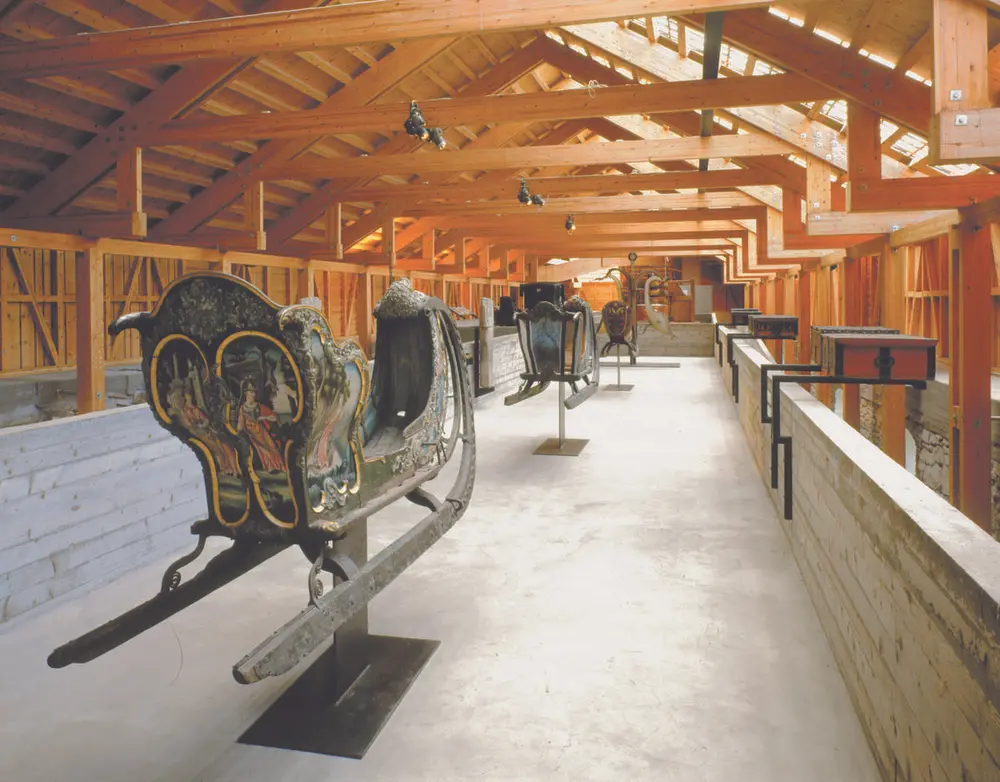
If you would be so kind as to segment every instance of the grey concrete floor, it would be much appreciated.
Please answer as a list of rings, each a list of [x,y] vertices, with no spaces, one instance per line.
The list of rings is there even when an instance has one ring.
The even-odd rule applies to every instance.
[[[372,632],[439,639],[443,642],[363,761],[356,761],[240,745],[235,740],[290,682],[290,677],[242,687],[231,679],[230,665],[303,606],[306,562],[296,550],[289,552],[95,663],[54,671],[44,665],[50,648],[154,593],[164,563],[133,572],[113,584],[0,630],[0,780],[93,780],[101,782],[403,780],[664,780],[682,782],[876,782],[876,767],[780,527],[765,494],[712,359],[680,359],[681,369],[625,369],[622,381],[636,385],[628,395],[601,391],[567,417],[569,436],[591,439],[579,458],[532,456],[534,446],[557,431],[556,390],[509,409],[492,402],[477,412],[478,478],[471,508],[450,534],[374,601]],[[396,506],[370,522],[372,549],[385,545],[421,515],[418,508]]]

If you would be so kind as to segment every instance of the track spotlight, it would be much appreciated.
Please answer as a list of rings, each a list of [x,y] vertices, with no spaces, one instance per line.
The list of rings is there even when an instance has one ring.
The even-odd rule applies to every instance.
[[[566,232],[571,233],[575,231],[576,227],[574,219],[572,215],[567,217],[565,224]]]
[[[530,197],[531,204],[540,207],[544,206],[545,202],[544,198],[540,195],[536,194],[532,194]]]
[[[531,195],[527,186],[526,180],[521,179],[520,186],[517,197],[520,203],[526,205],[530,205],[532,201]]]
[[[429,132],[429,141],[435,145],[439,149],[443,149],[446,147],[447,143],[440,128],[431,128]]]
[[[411,101],[409,117],[404,121],[404,128],[408,135],[418,138],[423,141],[428,139],[429,133],[422,113],[416,101]]]

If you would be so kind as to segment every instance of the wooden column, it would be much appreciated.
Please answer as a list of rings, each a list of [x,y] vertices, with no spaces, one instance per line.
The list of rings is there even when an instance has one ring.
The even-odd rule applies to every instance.
[[[862,325],[862,302],[864,298],[860,268],[860,263],[856,260],[846,259],[842,265],[844,277],[843,306],[843,325],[854,326]],[[847,384],[843,388],[843,419],[856,430],[860,430],[860,385]]]
[[[373,319],[373,304],[371,275],[367,271],[357,275],[356,297],[355,310],[359,344],[367,357],[371,358]]]
[[[849,182],[846,207],[849,212],[852,208],[852,198],[854,194],[862,195],[869,189],[869,182],[881,180],[881,158],[880,115],[870,109],[851,100],[848,104],[848,140],[847,157]]]
[[[117,190],[117,210],[140,214],[143,210],[142,169],[142,148],[135,147],[122,153],[118,158],[116,170]]]
[[[396,259],[395,224],[393,216],[389,215],[383,219],[382,230],[382,255],[389,269],[388,278],[390,285],[394,280],[395,267]]]
[[[797,314],[799,321],[799,337],[797,341],[797,351],[795,359],[797,363],[808,363],[810,358],[810,331],[812,323],[811,290],[814,271],[801,271],[798,278],[797,303]]]
[[[106,409],[105,368],[104,259],[98,244],[76,255],[76,354],[78,413],[87,413]]]
[[[298,300],[314,297],[315,293],[314,271],[308,263],[304,268],[298,270],[297,275],[297,296]]]
[[[266,249],[266,235],[264,229],[264,182],[256,182],[248,184],[244,192],[244,225],[253,237],[254,245],[257,250],[262,251]]]
[[[949,382],[950,499],[955,506],[981,527],[991,532],[991,445],[990,352],[988,347],[992,325],[991,275],[993,262],[989,225],[978,228],[969,226],[953,230],[949,236],[949,301],[951,370]]]
[[[902,333],[906,332],[905,309],[906,249],[894,251],[887,236],[880,254],[879,269],[879,286],[882,326],[897,329]],[[882,450],[901,465],[905,465],[906,393],[905,386],[881,386],[881,403],[878,413],[882,437]]]
[[[426,263],[430,263],[432,267],[436,269],[436,243],[435,230],[432,228],[424,234],[421,239],[422,247],[422,258]]]
[[[332,204],[325,212],[327,249],[334,254],[338,258],[342,258],[344,251],[343,247],[342,218],[342,206],[339,202]]]

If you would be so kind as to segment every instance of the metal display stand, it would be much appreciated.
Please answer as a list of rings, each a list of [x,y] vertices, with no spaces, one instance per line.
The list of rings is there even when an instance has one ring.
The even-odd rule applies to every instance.
[[[239,743],[357,759],[363,758],[411,685],[439,645],[440,641],[372,635],[368,631],[367,605],[335,632],[332,646],[320,654],[289,688],[239,737]],[[354,523],[345,538],[334,544],[335,557],[341,564],[334,576],[334,584],[351,579],[358,569],[350,563],[367,561],[367,519]],[[309,579],[319,576],[311,570]]]
[[[609,391],[624,392],[630,391],[634,388],[634,384],[627,384],[623,385],[621,382],[621,354],[620,356],[621,347],[619,344],[616,349],[617,380],[617,384],[605,386],[605,390]]]
[[[565,437],[565,383],[560,382],[558,399],[559,415],[559,438],[548,438],[532,452],[536,455],[577,456],[582,452],[589,441],[588,439],[570,439]]]

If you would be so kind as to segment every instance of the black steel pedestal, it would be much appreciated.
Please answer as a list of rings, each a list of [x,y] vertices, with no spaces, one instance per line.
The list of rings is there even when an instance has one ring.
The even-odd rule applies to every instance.
[[[239,739],[239,743],[357,759],[364,756],[440,643],[435,640],[390,637],[369,634],[367,607],[353,617],[336,632],[331,647],[322,653]],[[335,553],[346,555],[358,565],[367,560],[367,520],[354,524],[345,538],[335,544]]]

